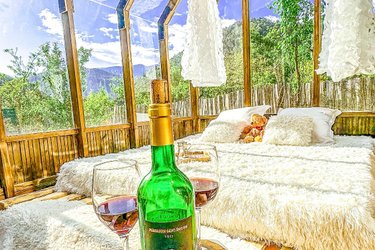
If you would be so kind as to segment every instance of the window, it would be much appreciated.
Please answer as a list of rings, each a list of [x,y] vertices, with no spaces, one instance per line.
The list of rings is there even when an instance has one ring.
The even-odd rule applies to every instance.
[[[5,4],[0,5],[0,21],[2,25],[2,31],[0,35],[0,92],[2,109],[6,128],[7,135],[39,132],[72,128],[73,124],[70,92],[67,71],[63,41],[62,23],[60,17],[57,1],[27,1],[9,1]]]
[[[172,102],[172,114],[177,117],[187,117],[191,116],[190,88],[190,82],[184,80],[181,74],[182,69],[181,62],[182,54],[186,43],[185,39],[186,35],[186,30],[187,8],[187,0],[182,0],[178,6],[174,15],[169,25],[168,31],[169,33],[169,48],[170,70],[171,80]]]
[[[343,111],[368,111],[375,112],[375,75],[369,76],[364,75],[360,76],[355,76],[349,79],[346,79],[339,82],[333,82],[330,78],[325,75],[321,76],[320,106],[332,108],[339,109]],[[322,19],[324,20],[324,10],[326,0],[321,2]]]
[[[116,11],[118,1],[74,0],[74,6],[75,10],[74,15],[81,78],[86,126],[90,127],[113,124],[126,123],[126,113],[122,63],[121,54],[121,48],[119,34],[117,26],[118,21]]]
[[[224,53],[227,78],[227,82],[223,86],[210,88],[206,87],[199,89],[199,115],[214,115],[224,110],[243,107],[243,85],[244,80],[243,65],[243,54],[242,15],[242,1],[238,0],[220,0],[218,3],[220,16],[222,20]]]
[[[251,65],[252,95],[252,105],[257,105],[268,104],[272,106],[271,112],[276,113],[279,107],[288,107],[295,106],[299,107],[310,106],[310,92],[313,76],[312,45],[313,23],[313,2],[308,0],[294,0],[286,2],[282,0],[274,0],[272,1],[262,1],[252,2],[250,8],[251,24]]]
[[[150,103],[150,84],[152,80],[160,78],[160,59],[158,39],[157,21],[168,1],[164,0],[153,1],[145,5],[145,3],[141,1],[135,1],[131,10],[130,16],[131,24],[131,42],[133,69],[135,87],[135,91],[137,115],[137,121],[140,122],[148,120],[147,110]]]

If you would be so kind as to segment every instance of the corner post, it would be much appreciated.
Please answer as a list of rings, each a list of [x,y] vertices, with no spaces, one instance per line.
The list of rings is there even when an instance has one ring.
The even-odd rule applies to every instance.
[[[244,105],[247,106],[251,106],[251,99],[252,93],[251,84],[251,62],[250,49],[251,51],[250,44],[250,21],[249,0],[242,0],[242,17],[243,25],[242,23],[243,33],[243,54],[244,76]]]
[[[173,16],[180,1],[181,0],[169,0],[169,1],[158,21],[158,31],[159,43],[160,55],[161,69],[161,73],[162,79],[167,80],[169,101],[171,104],[172,102],[171,84],[170,67],[169,57],[168,36],[168,27],[169,23]]]
[[[10,161],[8,149],[6,141],[6,137],[5,126],[3,118],[2,110],[2,106],[0,104],[0,164],[1,162],[0,168],[0,172],[1,176],[0,177],[3,184],[6,198],[9,198],[14,196],[14,179],[13,175],[12,168]]]
[[[117,7],[118,25],[119,32],[120,36],[121,50],[122,59],[123,75],[125,95],[126,106],[127,114],[127,120],[130,125],[130,147],[133,148],[139,147],[139,137],[138,132],[136,112],[135,91],[134,84],[133,69],[131,48],[130,27],[131,29],[130,20],[130,10],[135,0],[120,0]]]
[[[74,13],[73,0],[59,0],[59,7],[63,25],[64,39],[69,79],[72,103],[74,121],[75,127],[79,130],[79,134],[77,135],[78,147],[78,153],[80,157],[84,157],[88,156],[88,149],[86,132],[86,128],[83,105],[83,97],[82,92],[78,58],[78,54],[75,35],[74,19],[73,14]]]
[[[321,0],[314,0],[314,28],[313,37],[314,41],[313,42],[313,66],[314,70],[313,75],[312,98],[312,106],[316,107],[320,106],[320,86],[321,82],[320,77],[316,72],[319,66],[319,56],[321,49]]]
[[[191,82],[190,83],[190,92],[191,110],[191,114],[193,121],[193,130],[196,134],[199,130],[198,124],[199,122],[199,107],[198,109],[199,103],[199,89],[195,87],[194,88]]]

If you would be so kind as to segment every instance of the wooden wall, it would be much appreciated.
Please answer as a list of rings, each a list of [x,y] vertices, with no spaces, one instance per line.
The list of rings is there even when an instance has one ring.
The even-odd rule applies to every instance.
[[[66,162],[79,158],[77,136],[78,130],[74,129],[71,130],[26,135],[8,136],[6,142],[8,149],[11,169],[14,181],[14,189],[15,195],[18,195],[34,191],[54,184],[56,179],[56,175],[59,171],[60,167]],[[91,128],[87,128],[86,134],[89,157],[124,151],[130,148],[130,132],[128,123],[127,124],[115,125]],[[176,140],[180,138],[193,134],[193,118],[176,118],[173,123],[173,131]],[[137,124],[139,136],[139,146],[150,145],[150,129],[148,121]],[[0,187],[0,199],[4,198],[2,189]]]

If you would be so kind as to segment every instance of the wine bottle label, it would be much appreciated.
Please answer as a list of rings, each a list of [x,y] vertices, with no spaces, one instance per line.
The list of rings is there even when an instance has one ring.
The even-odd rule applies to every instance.
[[[145,221],[145,250],[192,250],[194,245],[193,240],[192,218],[191,216],[185,219],[173,222],[163,223],[158,223]]]

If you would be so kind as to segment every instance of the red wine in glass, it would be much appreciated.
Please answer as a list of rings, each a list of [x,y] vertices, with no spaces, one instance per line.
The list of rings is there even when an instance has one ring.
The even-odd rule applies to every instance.
[[[97,209],[97,214],[100,220],[112,230],[116,232],[119,235],[125,235],[129,233],[132,229],[136,223],[138,219],[137,198],[136,196],[121,196],[106,201],[100,204]]]
[[[219,186],[218,182],[212,179],[206,178],[199,178],[193,177],[195,178],[190,178],[190,180],[194,188],[195,192],[195,204],[197,208],[200,208],[205,205],[210,201],[214,199],[218,191]]]

